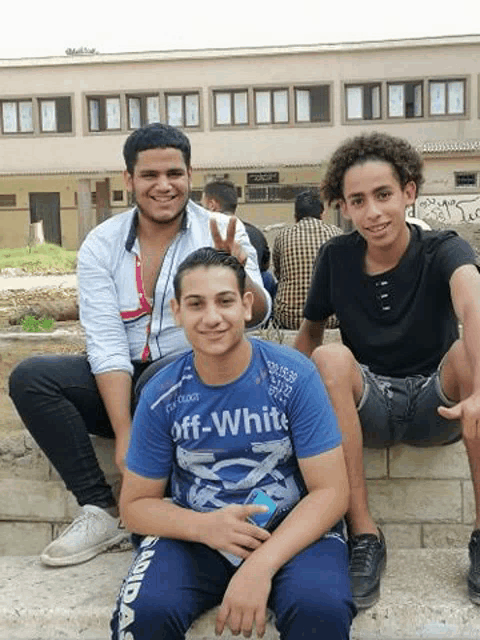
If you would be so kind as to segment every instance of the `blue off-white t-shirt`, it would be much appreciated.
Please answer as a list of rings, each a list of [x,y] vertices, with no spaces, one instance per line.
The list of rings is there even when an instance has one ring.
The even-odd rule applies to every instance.
[[[146,385],[134,416],[131,440],[127,458],[127,469],[143,477],[158,479],[171,476],[173,501],[180,505],[198,511],[210,511],[234,503],[243,503],[253,488],[261,488],[276,501],[279,511],[290,510],[307,492],[296,460],[323,453],[340,445],[341,436],[326,390],[316,369],[309,359],[292,348],[252,339],[252,356],[248,368],[238,379],[226,385],[210,386],[202,382],[195,371],[192,352],[188,353],[158,372]]]

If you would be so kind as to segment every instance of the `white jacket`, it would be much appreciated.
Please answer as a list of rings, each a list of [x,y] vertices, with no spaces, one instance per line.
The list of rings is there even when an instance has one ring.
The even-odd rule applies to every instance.
[[[193,251],[204,246],[213,246],[208,220],[213,216],[217,221],[220,232],[225,237],[229,217],[223,214],[212,213],[189,200],[180,231],[173,240],[166,253],[156,282],[152,309],[143,294],[140,266],[140,248],[136,233],[138,214],[135,208],[112,217],[95,228],[88,234],[79,251],[77,267],[80,319],[86,333],[87,353],[93,375],[115,370],[133,372],[132,361],[155,360],[190,348],[182,329],[176,327],[170,307],[170,301],[174,296],[173,279],[179,264]],[[255,283],[263,288],[255,250],[250,243],[243,224],[237,219],[235,239],[247,253],[246,271]],[[265,318],[269,317],[272,303],[267,292],[263,289],[269,308]]]

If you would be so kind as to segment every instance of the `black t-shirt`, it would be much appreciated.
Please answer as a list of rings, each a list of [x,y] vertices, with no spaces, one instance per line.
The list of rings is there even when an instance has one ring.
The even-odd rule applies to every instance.
[[[262,231],[250,223],[242,221],[245,227],[245,229],[250,241],[257,253],[257,257],[260,271],[265,271],[269,268],[270,262],[270,251],[268,243]]]
[[[343,343],[351,349],[357,361],[368,366],[376,374],[394,377],[404,377],[417,374],[429,375],[435,371],[444,355],[458,336],[458,326],[451,301],[449,283],[451,275],[460,265],[476,263],[473,248],[453,231],[426,231],[410,224],[411,238],[406,252],[395,268],[379,275],[368,276],[364,271],[365,241],[358,232],[335,237],[322,246],[319,251],[304,312],[305,317],[311,321],[322,321],[335,312],[338,317]]]

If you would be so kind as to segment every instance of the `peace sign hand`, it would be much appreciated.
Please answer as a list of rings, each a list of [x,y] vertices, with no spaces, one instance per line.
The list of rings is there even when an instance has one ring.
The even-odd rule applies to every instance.
[[[223,239],[218,228],[217,222],[212,216],[210,219],[210,229],[215,248],[226,252],[237,258],[237,259],[244,267],[247,260],[247,255],[243,248],[235,241],[235,235],[237,219],[235,216],[231,216],[227,228],[226,238]]]

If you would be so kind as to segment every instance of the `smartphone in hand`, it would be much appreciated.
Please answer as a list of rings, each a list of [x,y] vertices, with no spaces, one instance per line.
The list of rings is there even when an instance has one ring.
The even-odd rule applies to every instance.
[[[260,489],[253,489],[245,500],[244,504],[248,504],[263,505],[268,507],[268,511],[253,514],[247,519],[250,523],[263,528],[267,528],[271,523],[276,511],[277,506],[274,500],[268,496],[265,492]],[[235,566],[239,566],[244,559],[229,552],[219,550],[229,561],[229,562]]]
[[[262,528],[268,529],[268,527],[271,523],[276,512],[277,506],[274,500],[270,496],[260,489],[253,489],[245,501],[245,504],[251,504],[267,506],[269,511],[252,514],[249,519],[251,523]]]

